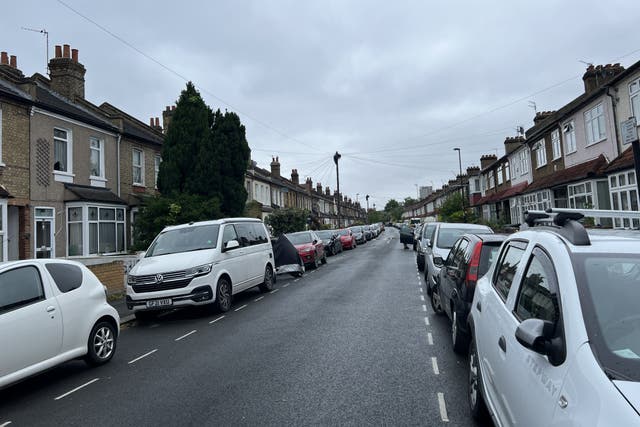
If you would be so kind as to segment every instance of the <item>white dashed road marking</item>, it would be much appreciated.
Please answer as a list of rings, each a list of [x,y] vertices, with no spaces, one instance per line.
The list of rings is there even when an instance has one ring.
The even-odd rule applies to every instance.
[[[422,307],[422,311],[426,312],[427,310],[426,304],[425,306],[423,303]]]
[[[209,324],[212,324],[226,317],[224,316],[226,315],[223,315],[209,322]]]
[[[154,353],[158,350],[156,349],[153,350],[148,352],[128,362],[128,364],[132,364]]]
[[[293,282],[297,282],[301,279],[298,278],[293,281]]]
[[[254,298],[254,302],[257,302],[263,299],[264,297],[265,296],[261,296],[259,297],[255,299]]]
[[[441,418],[443,422],[449,422],[448,416],[447,413],[446,406],[443,393],[437,393],[440,412]]]
[[[437,359],[436,357],[432,357],[432,364],[433,370],[435,375],[439,375],[439,370],[438,366]]]
[[[430,325],[429,318],[427,317],[425,317],[424,320],[426,326],[429,326]]]
[[[192,331],[182,336],[175,339],[176,342],[181,340],[197,332],[197,330],[192,330]]]
[[[284,288],[285,288],[289,286],[289,283],[287,283],[282,286]]]
[[[433,345],[433,338],[431,333],[429,332],[427,335],[428,343],[429,345]]]
[[[236,312],[241,310],[247,307],[247,304],[246,304],[244,305],[243,305],[235,309],[234,311],[236,311]]]
[[[275,289],[271,291],[270,290],[270,294],[274,294],[274,293],[278,292],[279,289]]]
[[[421,302],[422,300],[424,303],[425,300],[423,295],[420,295]]]
[[[10,421],[8,421],[2,424],[0,424],[0,427],[5,427],[11,424],[12,422]]]
[[[99,380],[99,378],[96,378],[74,389],[55,398],[53,399],[55,400],[59,400],[83,388]]]

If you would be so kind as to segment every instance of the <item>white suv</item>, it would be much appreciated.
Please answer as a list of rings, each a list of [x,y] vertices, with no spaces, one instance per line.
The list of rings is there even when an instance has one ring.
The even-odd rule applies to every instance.
[[[91,271],[77,262],[54,259],[33,259],[0,264],[0,388],[75,358],[84,357],[89,364],[96,365],[108,362],[115,353],[120,320],[117,311],[106,302],[105,288]]]
[[[516,425],[530,426],[563,425],[570,426],[603,425],[630,426],[640,424],[640,240],[609,235],[589,234],[577,220],[582,216],[566,209],[552,212],[532,212],[527,217],[528,229],[511,235],[503,244],[495,265],[478,281],[468,321],[473,335],[469,360],[469,403],[473,415],[477,416],[487,408],[497,425]],[[541,221],[552,223],[546,226],[532,227]]]
[[[224,313],[231,308],[232,295],[255,286],[266,292],[272,289],[275,281],[273,252],[268,233],[262,221],[250,218],[230,218],[220,220],[199,222],[167,227],[156,237],[143,257],[130,271],[127,278],[127,305],[138,318],[147,318],[161,310],[178,306],[210,304]]]

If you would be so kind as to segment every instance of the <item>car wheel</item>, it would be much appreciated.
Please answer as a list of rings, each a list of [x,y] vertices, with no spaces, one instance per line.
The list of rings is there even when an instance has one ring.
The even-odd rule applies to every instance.
[[[214,304],[217,309],[221,312],[227,312],[231,308],[232,294],[231,284],[230,284],[229,280],[224,277],[218,281],[216,289],[216,299]]]
[[[326,264],[327,262],[327,257],[326,253],[324,253],[322,258],[321,261],[322,264]]]
[[[424,262],[421,257],[417,257],[417,266],[419,271],[424,271],[425,268],[424,263]]]
[[[458,354],[462,355],[467,353],[469,342],[469,337],[464,332],[459,329],[458,324],[458,319],[456,310],[452,307],[452,324],[451,331],[453,351]]]
[[[488,411],[482,395],[482,379],[479,360],[474,338],[473,340],[472,338],[469,349],[469,359],[468,394],[468,399],[470,410],[472,417],[478,420],[487,418]]]
[[[317,269],[319,267],[319,263],[317,251],[314,255],[314,258],[312,266],[313,269]]]
[[[265,269],[264,281],[263,283],[259,285],[259,289],[263,292],[267,292],[273,290],[274,284],[274,274],[271,265],[267,265]]]
[[[433,287],[431,290],[430,299],[431,305],[433,310],[435,314],[440,315],[444,314],[443,313],[440,296],[437,287]]]
[[[87,354],[85,359],[87,363],[94,366],[101,365],[108,362],[113,356],[115,352],[117,343],[116,334],[116,328],[110,323],[106,321],[100,321],[93,327],[89,336],[88,343]]]

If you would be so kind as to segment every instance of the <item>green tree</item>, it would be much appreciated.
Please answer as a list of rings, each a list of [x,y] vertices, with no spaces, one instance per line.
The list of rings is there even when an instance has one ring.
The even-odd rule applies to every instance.
[[[392,221],[397,222],[401,220],[403,211],[403,207],[400,203],[393,199],[391,199],[386,204],[384,209],[389,215]]]
[[[473,223],[477,222],[477,219],[473,213],[468,207],[466,203],[464,212],[463,210],[462,203],[464,202],[461,194],[456,192],[448,197],[443,203],[439,210],[440,219],[445,222],[462,222]]]
[[[372,224],[381,222],[383,223],[387,223],[391,217],[389,213],[384,211],[379,211],[375,210],[377,211],[370,211],[368,217],[369,223]]]
[[[305,229],[309,215],[309,211],[295,208],[283,208],[275,211],[265,219],[266,223],[271,226],[274,236],[279,236],[280,234],[301,231]]]

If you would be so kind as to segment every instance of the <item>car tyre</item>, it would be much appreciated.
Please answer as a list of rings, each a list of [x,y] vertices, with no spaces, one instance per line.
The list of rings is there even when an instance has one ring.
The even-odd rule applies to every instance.
[[[267,265],[265,269],[264,281],[259,286],[260,291],[265,292],[267,292],[273,290],[275,281],[275,277],[274,274],[273,269],[271,265]]]
[[[117,344],[117,334],[115,326],[107,321],[100,321],[95,324],[90,333],[87,345],[87,353],[85,360],[89,365],[96,366],[107,363],[112,358],[115,353]]]
[[[231,307],[232,299],[232,290],[231,285],[228,279],[224,277],[219,279],[216,289],[216,299],[214,303],[215,308],[219,311],[224,313],[228,311]]]
[[[323,255],[323,258],[322,256],[321,262],[322,264],[326,264],[327,262],[327,256],[326,251]]]
[[[417,259],[417,266],[419,271],[424,271],[425,268],[424,261],[422,257],[418,256]]]
[[[442,307],[441,300],[437,287],[433,287],[431,290],[430,296],[430,300],[431,304],[433,310],[436,315],[442,315],[443,311]]]
[[[468,350],[469,342],[469,336],[459,329],[459,322],[455,308],[452,308],[452,322],[451,331],[452,343],[453,351],[458,354],[462,355],[467,354]]]
[[[472,338],[469,348],[469,358],[468,393],[467,392],[469,406],[472,417],[477,420],[483,420],[488,418],[488,412],[482,393],[482,379],[480,365],[475,340]]]

